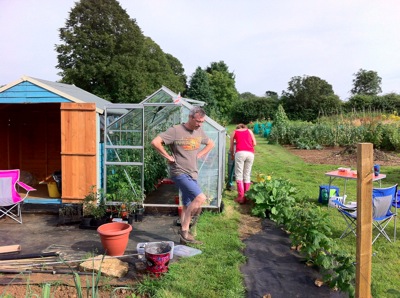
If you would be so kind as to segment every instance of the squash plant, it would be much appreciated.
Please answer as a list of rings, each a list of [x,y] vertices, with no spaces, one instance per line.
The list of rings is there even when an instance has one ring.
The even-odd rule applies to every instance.
[[[296,194],[297,190],[288,180],[278,178],[274,179],[270,176],[266,176],[262,174],[258,174],[257,182],[253,184],[251,189],[246,193],[246,197],[254,202],[254,206],[251,211],[253,215],[264,218],[268,216],[278,224],[283,224],[287,222],[291,219],[292,215],[290,211],[295,201],[294,195]]]

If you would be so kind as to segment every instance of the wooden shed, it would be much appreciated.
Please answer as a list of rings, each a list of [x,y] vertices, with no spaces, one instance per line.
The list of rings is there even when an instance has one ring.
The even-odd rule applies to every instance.
[[[25,180],[39,190],[31,193],[34,197],[43,199],[50,198],[49,188],[46,182],[56,172],[61,172],[61,203],[80,203],[93,185],[101,188],[101,129],[104,106],[112,103],[74,86],[25,76],[18,80],[0,88],[0,138],[2,142],[0,149],[0,169],[20,169]]]

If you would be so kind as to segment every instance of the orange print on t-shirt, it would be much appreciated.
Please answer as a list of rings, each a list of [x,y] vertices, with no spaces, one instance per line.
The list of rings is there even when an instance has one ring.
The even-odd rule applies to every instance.
[[[176,145],[180,146],[186,151],[196,150],[200,148],[201,141],[201,137],[196,137],[198,138],[188,138],[176,141]]]

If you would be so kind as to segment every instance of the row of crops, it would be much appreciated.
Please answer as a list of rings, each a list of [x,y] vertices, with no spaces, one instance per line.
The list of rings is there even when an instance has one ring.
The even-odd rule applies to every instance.
[[[321,149],[322,147],[343,146],[349,146],[361,142],[369,142],[373,144],[374,148],[391,151],[400,151],[400,117],[395,114],[388,115],[375,113],[361,114],[338,115],[333,117],[325,118],[321,118],[315,123],[300,121],[289,121],[284,113],[283,108],[279,107],[268,134],[262,129],[263,123],[256,122],[252,126],[254,132],[267,138],[270,143],[278,143],[282,145],[293,145],[300,149]],[[257,132],[256,127],[262,127]]]

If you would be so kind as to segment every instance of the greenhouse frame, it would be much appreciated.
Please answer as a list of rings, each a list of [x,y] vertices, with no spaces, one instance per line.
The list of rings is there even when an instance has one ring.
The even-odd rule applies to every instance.
[[[191,108],[196,105],[203,106],[204,102],[182,97],[163,86],[138,104],[111,104],[105,106],[104,151],[103,186],[106,194],[112,194],[122,187],[130,187],[133,192],[145,195],[151,193],[157,183],[161,179],[169,177],[167,161],[150,145],[153,138],[173,125],[186,122]],[[207,198],[204,208],[215,208],[222,209],[222,194],[224,186],[225,175],[226,129],[211,118],[207,116],[202,127],[205,132],[215,143],[214,148],[203,158],[198,160],[199,177],[198,181],[203,192]],[[175,207],[179,204],[150,204],[145,198],[143,205],[154,207]]]

